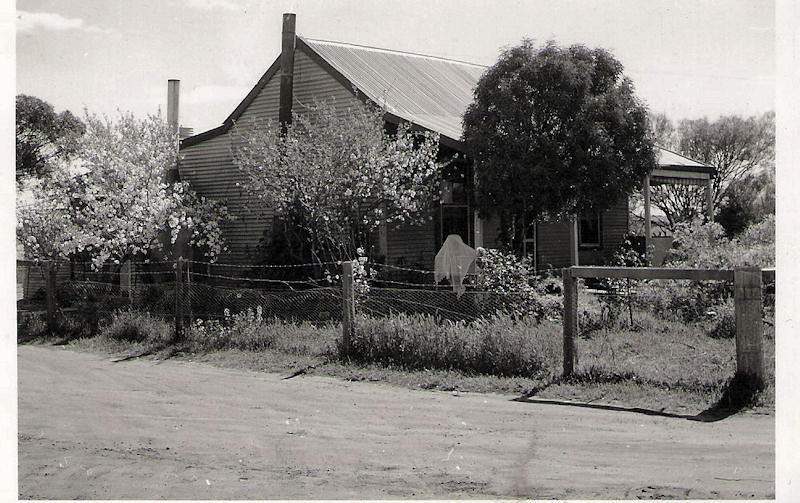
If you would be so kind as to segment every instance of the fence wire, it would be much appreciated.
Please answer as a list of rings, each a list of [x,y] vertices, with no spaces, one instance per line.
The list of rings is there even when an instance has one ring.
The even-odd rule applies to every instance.
[[[341,265],[333,263],[290,265],[286,266],[226,264],[184,260],[179,283],[176,276],[176,261],[140,261],[130,265],[111,263],[97,267],[87,261],[59,264],[56,286],[57,309],[63,315],[76,315],[85,319],[95,327],[115,311],[127,309],[145,312],[166,320],[174,320],[179,312],[186,323],[199,319],[217,319],[249,310],[261,312],[263,317],[296,322],[325,322],[342,320],[342,302]],[[24,263],[17,267],[25,269],[18,286],[21,311],[39,313],[46,309],[46,281],[38,266]]]
[[[530,288],[506,291],[499,289],[488,290],[482,283],[478,272],[467,272],[462,283],[463,289],[456,289],[449,279],[436,282],[434,271],[382,264],[372,264],[365,282],[368,287],[358,296],[357,309],[366,315],[380,317],[398,314],[431,316],[445,320],[471,322],[501,314],[510,314],[516,316],[558,316],[560,309],[558,298],[561,290],[554,290],[548,295],[544,292],[538,292],[530,286],[541,280],[540,276],[531,276],[525,284]]]
[[[62,313],[78,312],[96,322],[123,308],[143,311],[164,319],[174,319],[179,311],[187,322],[197,319],[216,319],[250,310],[260,310],[263,317],[298,322],[337,322],[342,320],[342,265],[337,262],[290,265],[250,265],[184,261],[180,284],[176,280],[176,263],[168,261],[138,261],[130,268],[125,264],[105,264],[98,269],[87,262],[72,262],[59,278],[56,293],[58,308]],[[448,280],[436,283],[433,271],[393,265],[368,263],[366,272],[355,277],[356,313],[373,317],[386,317],[399,314],[432,316],[442,320],[471,322],[503,313],[518,316],[558,319],[561,314],[560,268],[551,270],[529,278],[527,291],[485,291],[476,272],[465,275],[463,294],[457,294]],[[709,330],[730,331],[729,321],[733,315],[733,282],[694,282],[678,280],[599,280],[586,282],[579,309],[580,333],[588,334],[600,328],[637,328],[659,319],[707,323]],[[44,287],[25,289],[25,285],[19,285],[23,309],[44,310]],[[768,325],[774,323],[775,297],[774,281],[763,284],[764,320]],[[38,269],[27,262],[18,264],[18,271],[24,269],[26,279]],[[540,287],[549,281],[550,290]]]

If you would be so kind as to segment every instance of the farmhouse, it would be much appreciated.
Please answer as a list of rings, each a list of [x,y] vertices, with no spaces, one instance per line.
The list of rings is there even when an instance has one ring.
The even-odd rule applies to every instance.
[[[253,119],[290,120],[292,109],[317,99],[333,101],[339,111],[371,102],[384,107],[386,123],[410,122],[415,128],[439,133],[442,156],[466,152],[462,140],[462,115],[473,99],[472,91],[486,67],[479,65],[436,57],[313,39],[295,35],[295,14],[284,14],[281,52],[250,92],[219,127],[181,140],[180,178],[187,180],[200,195],[224,201],[236,219],[223,230],[229,251],[225,261],[247,263],[263,235],[269,235],[273,223],[270,211],[258,210],[239,185],[244,179],[233,162],[231,129],[236,122],[245,123]],[[469,159],[452,163],[444,171],[440,199],[435,203],[431,222],[419,225],[402,224],[398,229],[382,229],[375,241],[375,252],[392,265],[412,265],[431,270],[436,252],[449,234],[458,234],[471,246],[495,247],[499,229],[497,218],[479,219],[471,201],[472,175]],[[564,266],[572,263],[597,264],[613,254],[629,230],[628,201],[622,201],[615,207],[601,214],[583,216],[578,222],[534,222],[525,241],[526,252],[532,255],[539,268]],[[645,183],[647,195],[650,183],[704,184],[709,192],[712,169],[662,148],[658,168]]]

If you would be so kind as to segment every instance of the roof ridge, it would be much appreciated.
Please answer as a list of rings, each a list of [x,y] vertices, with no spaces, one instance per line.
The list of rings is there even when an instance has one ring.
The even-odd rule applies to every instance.
[[[379,52],[424,58],[438,60],[446,62],[462,64],[468,65],[480,68],[489,68],[488,66],[475,63],[432,55],[377,47],[344,42],[312,38],[298,35],[297,36],[308,42],[312,42],[352,47]]]

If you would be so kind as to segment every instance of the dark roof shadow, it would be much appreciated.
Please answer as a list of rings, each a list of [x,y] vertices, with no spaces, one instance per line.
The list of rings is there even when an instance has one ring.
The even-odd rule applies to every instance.
[[[513,401],[536,404],[553,405],[593,409],[641,414],[645,415],[679,419],[702,422],[714,422],[719,421],[737,413],[741,409],[721,408],[717,405],[713,406],[706,410],[694,415],[684,414],[678,414],[636,407],[628,407],[600,404],[584,403],[522,396],[511,400]]]

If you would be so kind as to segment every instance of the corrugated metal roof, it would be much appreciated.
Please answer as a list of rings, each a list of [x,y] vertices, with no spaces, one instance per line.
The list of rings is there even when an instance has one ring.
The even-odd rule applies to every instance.
[[[461,140],[463,115],[473,98],[474,88],[487,67],[480,65],[436,57],[302,37],[304,42],[373,101],[397,116],[457,141]],[[671,151],[657,146],[658,163],[660,167],[693,168],[710,168],[703,164]]]
[[[662,167],[681,167],[690,168],[703,167],[707,168],[708,166],[687,157],[661,147],[658,147],[658,164]]]
[[[314,39],[303,38],[304,42],[373,101],[397,116],[458,141],[461,137],[463,113],[472,101],[474,87],[485,70],[485,66],[441,58]]]
[[[309,48],[371,100],[396,116],[449,138],[456,142],[461,140],[463,115],[473,99],[473,91],[481,76],[488,67],[481,65],[438,57],[315,39],[298,36]],[[227,131],[278,69],[279,58],[273,64],[234,112],[227,118],[222,126],[182,141],[182,146],[189,146]],[[706,171],[713,168],[666,149],[658,147],[658,166],[677,169]]]

